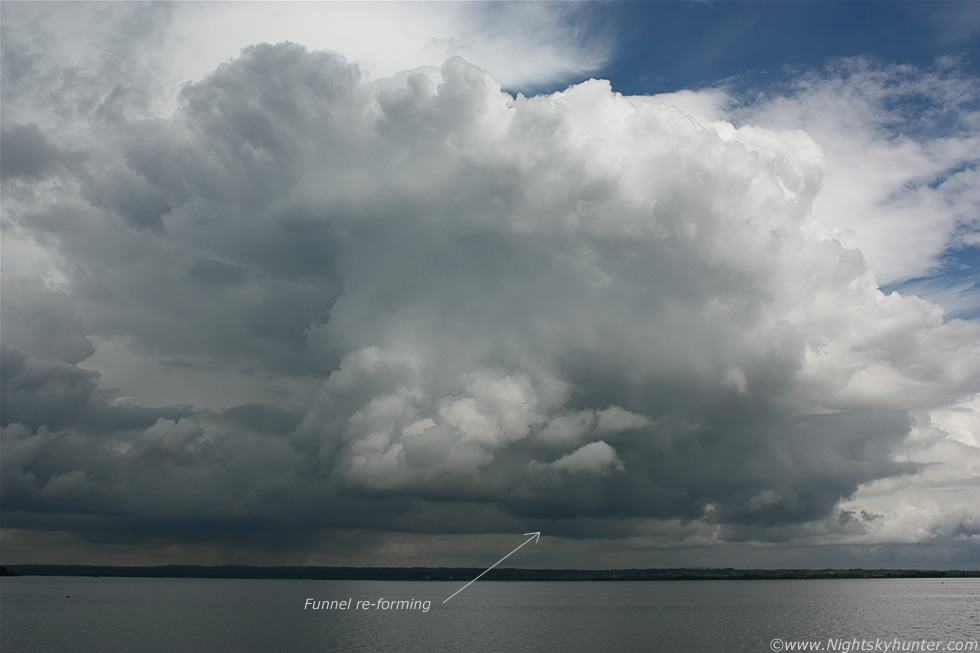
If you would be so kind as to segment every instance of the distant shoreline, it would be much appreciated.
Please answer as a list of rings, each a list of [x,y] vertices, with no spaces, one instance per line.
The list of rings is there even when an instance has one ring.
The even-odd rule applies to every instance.
[[[169,565],[165,566],[109,566],[16,564],[0,566],[0,576],[68,576],[170,578],[335,580],[418,581],[459,581],[470,580],[485,570],[480,568],[380,567],[230,566]],[[980,578],[980,570],[841,569],[755,569],[709,568],[632,569],[595,570],[498,568],[485,575],[481,580],[522,581],[620,581],[741,580],[846,579]]]

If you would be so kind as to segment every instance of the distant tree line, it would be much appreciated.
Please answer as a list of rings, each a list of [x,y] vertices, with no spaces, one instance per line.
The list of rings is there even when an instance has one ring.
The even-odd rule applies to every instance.
[[[235,566],[209,566],[177,565],[144,567],[124,566],[51,565],[28,565],[0,565],[0,576],[86,576],[162,578],[268,579],[451,581],[470,580],[483,572],[482,568],[379,567]],[[531,569],[497,568],[484,575],[481,580],[544,581],[646,581],[669,580],[766,580],[799,579],[973,578],[980,578],[980,570],[842,569],[760,569],[704,568],[586,570],[558,569]]]

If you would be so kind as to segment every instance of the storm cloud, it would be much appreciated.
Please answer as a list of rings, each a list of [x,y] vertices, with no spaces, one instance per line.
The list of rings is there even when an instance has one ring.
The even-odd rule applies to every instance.
[[[5,274],[3,292],[3,528],[21,533],[72,530],[85,541],[108,535],[268,546],[266,530],[287,534],[297,545],[325,532],[469,533],[543,530],[572,538],[657,536],[682,542],[792,542],[869,537],[891,518],[852,503],[860,489],[917,477],[926,466],[902,452],[926,427],[927,415],[967,403],[980,386],[980,326],[946,318],[935,303],[882,291],[860,250],[842,244],[813,213],[826,171],[825,151],[802,129],[777,130],[701,117],[663,98],[622,96],[597,79],[533,98],[504,92],[492,74],[459,58],[371,80],[339,54],[284,43],[255,45],[180,92],[173,114],[92,119],[90,139],[72,140],[73,164],[59,169],[56,142],[33,125],[4,124],[4,225],[52,251],[64,278],[46,281]],[[144,375],[179,378],[183,401],[160,407],[112,386],[99,374],[140,375],[124,359],[145,361]],[[958,524],[976,524],[978,512],[964,508]],[[41,192],[29,186],[49,173],[56,179]]]

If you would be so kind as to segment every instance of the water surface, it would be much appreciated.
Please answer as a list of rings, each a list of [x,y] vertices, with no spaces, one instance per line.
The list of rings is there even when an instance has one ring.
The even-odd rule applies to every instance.
[[[510,582],[478,581],[444,605],[443,601],[465,583],[429,582],[47,577],[13,577],[0,580],[0,651],[401,651],[405,652],[449,650],[473,652],[539,650],[574,651],[769,651],[771,640],[815,639],[980,640],[980,579],[769,580],[613,582]],[[383,600],[431,601],[429,610],[354,609],[358,601]],[[351,609],[314,611],[303,607],[307,600],[351,600]]]

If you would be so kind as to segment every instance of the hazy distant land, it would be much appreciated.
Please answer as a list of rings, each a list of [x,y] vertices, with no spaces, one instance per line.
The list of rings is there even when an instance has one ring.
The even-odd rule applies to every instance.
[[[187,578],[270,579],[347,580],[463,581],[470,580],[483,572],[485,568],[379,567],[232,566],[197,566],[191,565],[135,566],[41,565],[23,564],[0,566],[0,576],[85,576]],[[480,580],[559,581],[617,581],[834,579],[935,578],[980,578],[980,570],[846,569],[759,569],[699,568],[590,570],[500,568],[491,570]]]

